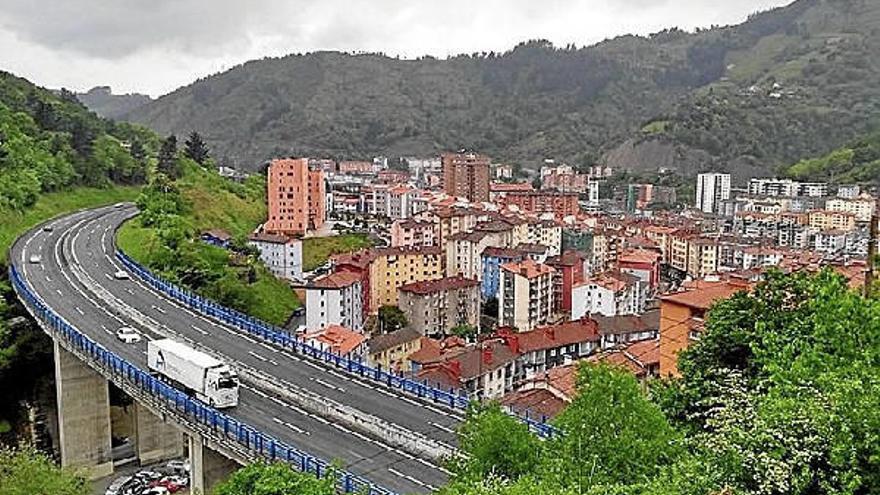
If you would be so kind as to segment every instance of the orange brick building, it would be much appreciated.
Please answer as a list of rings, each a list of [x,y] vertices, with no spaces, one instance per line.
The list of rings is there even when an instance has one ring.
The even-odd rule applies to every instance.
[[[276,159],[269,164],[267,184],[268,218],[263,229],[270,234],[293,235],[303,235],[308,231],[320,228],[325,223],[325,187],[323,170],[310,168],[308,158],[297,159]]]
[[[490,166],[488,157],[474,153],[445,153],[441,157],[444,181],[444,189],[447,194],[454,197],[461,197],[473,202],[489,202],[489,176]]]
[[[580,207],[578,201],[578,194],[574,193],[565,193],[546,191],[536,191],[532,192],[513,192],[507,193],[504,197],[499,199],[498,203],[503,207],[512,206],[516,206],[521,210],[528,213],[553,213],[559,218],[580,214]]]
[[[677,359],[680,352],[689,346],[691,342],[697,340],[704,327],[706,313],[715,302],[730,297],[737,292],[749,289],[749,284],[731,281],[715,282],[698,281],[685,291],[660,296],[660,376],[678,376]]]

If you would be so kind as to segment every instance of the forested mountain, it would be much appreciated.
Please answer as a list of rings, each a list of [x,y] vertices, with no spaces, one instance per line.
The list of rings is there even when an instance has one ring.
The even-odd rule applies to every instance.
[[[135,109],[148,103],[153,100],[147,95],[135,93],[129,94],[113,94],[110,86],[99,86],[91,89],[85,93],[77,93],[76,96],[82,103],[99,115],[106,118],[115,119],[134,110]]]
[[[880,49],[880,5],[874,0],[800,0],[786,7],[755,15],[741,25],[688,33],[673,29],[646,37],[624,36],[585,48],[558,48],[540,40],[525,43],[508,52],[460,56],[449,59],[399,60],[376,54],[314,53],[253,61],[196,82],[134,110],[126,117],[165,133],[183,134],[194,128],[206,136],[219,161],[253,169],[272,156],[298,154],[361,157],[373,154],[422,154],[462,147],[478,148],[498,159],[534,165],[546,156],[581,164],[605,158],[614,166],[643,170],[674,166],[687,174],[709,167],[764,173],[807,156],[827,152],[868,128],[878,113],[878,58],[870,55]]]

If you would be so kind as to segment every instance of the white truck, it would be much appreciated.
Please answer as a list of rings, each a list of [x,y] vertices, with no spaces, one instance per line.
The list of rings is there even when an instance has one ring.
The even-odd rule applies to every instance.
[[[147,351],[148,367],[153,374],[157,374],[176,387],[190,395],[217,408],[233,407],[237,405],[239,394],[239,383],[237,374],[229,365],[207,354],[170,339],[148,341]]]

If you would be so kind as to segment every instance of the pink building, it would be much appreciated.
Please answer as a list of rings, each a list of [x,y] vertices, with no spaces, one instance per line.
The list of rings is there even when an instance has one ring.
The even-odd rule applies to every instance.
[[[310,167],[309,159],[304,158],[298,159],[276,159],[271,162],[268,169],[267,191],[268,203],[268,218],[263,229],[268,233],[286,235],[303,235],[308,231],[320,228],[325,223],[325,187],[323,170]]]

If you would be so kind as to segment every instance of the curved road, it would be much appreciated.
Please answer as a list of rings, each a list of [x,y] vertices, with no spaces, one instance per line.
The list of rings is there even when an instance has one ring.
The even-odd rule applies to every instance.
[[[22,236],[13,246],[10,259],[16,264],[26,281],[40,298],[79,330],[131,362],[146,369],[146,340],[140,344],[122,344],[113,334],[121,326],[134,326],[149,339],[169,337],[190,342],[232,362],[237,362],[277,378],[277,384],[289,383],[314,393],[349,405],[390,422],[450,444],[454,444],[454,429],[461,419],[460,414],[408,397],[398,395],[375,384],[324,367],[308,359],[257,341],[246,333],[206,318],[163,298],[136,280],[117,280],[111,275],[122,268],[115,258],[114,232],[117,226],[136,213],[133,207],[107,207],[73,214],[50,222],[51,232],[36,229]],[[415,457],[383,442],[334,423],[259,389],[242,385],[240,405],[225,412],[295,447],[327,460],[339,460],[345,469],[399,493],[425,493],[442,485],[447,480],[447,472],[433,463]],[[28,258],[35,253],[42,256],[41,264],[29,263]]]

